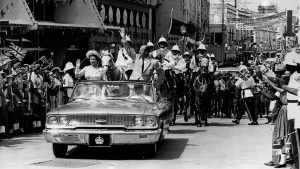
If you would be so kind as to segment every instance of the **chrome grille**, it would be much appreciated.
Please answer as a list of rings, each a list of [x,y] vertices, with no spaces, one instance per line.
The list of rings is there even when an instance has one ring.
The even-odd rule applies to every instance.
[[[105,126],[109,125],[120,126],[131,126],[133,125],[132,120],[135,117],[132,115],[115,115],[117,114],[111,115],[102,115],[90,114],[88,115],[73,115],[69,116],[70,118],[70,120],[76,120],[79,124],[80,125],[98,125]],[[96,120],[99,121],[106,121],[104,122],[97,123]]]
[[[60,142],[69,143],[82,143],[83,142],[78,136],[74,135],[62,135],[60,139],[62,141]]]

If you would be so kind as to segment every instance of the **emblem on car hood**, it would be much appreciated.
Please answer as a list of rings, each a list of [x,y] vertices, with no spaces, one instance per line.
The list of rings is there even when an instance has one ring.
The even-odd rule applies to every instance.
[[[106,119],[95,119],[95,122],[98,123],[105,124],[106,123]]]

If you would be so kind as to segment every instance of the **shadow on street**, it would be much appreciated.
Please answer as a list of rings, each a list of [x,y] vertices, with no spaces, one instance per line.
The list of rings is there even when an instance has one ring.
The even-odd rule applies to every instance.
[[[32,142],[34,143],[38,140],[43,141],[41,142],[45,142],[45,140],[42,134],[40,133],[37,133],[33,134],[25,134],[17,136],[12,137],[14,138],[2,140],[0,143],[0,147],[17,147],[19,145]]]
[[[199,130],[185,129],[177,129],[173,130],[170,130],[170,133],[168,134],[193,134],[201,132],[205,132],[208,130]]]
[[[209,123],[209,126],[213,126],[226,127],[233,127],[238,125],[233,123],[232,124],[224,123],[218,123],[212,122],[214,123]]]
[[[156,156],[152,158],[145,158],[143,153],[145,150],[143,145],[138,145],[130,146],[132,145],[122,146],[113,146],[109,148],[90,148],[87,146],[81,146],[71,147],[68,152],[67,154],[67,158],[74,159],[85,159],[120,160],[131,160],[144,159],[149,160],[153,159],[158,160],[166,160],[179,159],[188,143],[188,138],[166,138],[158,147],[158,148]],[[176,149],[173,148],[176,147]]]

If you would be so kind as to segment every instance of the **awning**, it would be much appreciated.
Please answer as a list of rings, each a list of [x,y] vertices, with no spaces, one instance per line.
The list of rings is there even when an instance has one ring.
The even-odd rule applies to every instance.
[[[54,23],[57,25],[49,25],[51,26],[72,27],[90,28],[101,29],[105,29],[105,26],[101,17],[94,2],[94,0],[81,0],[77,1],[71,0],[66,0],[64,4],[65,5],[58,6],[55,8],[54,15]],[[46,23],[39,23],[40,26],[46,26]]]
[[[35,47],[31,48],[22,48],[22,50],[24,50],[28,52],[39,51],[48,51],[56,49],[54,48],[48,48],[38,47],[34,48]],[[65,50],[72,51],[78,51],[82,49],[78,48],[70,48],[72,47],[68,48]],[[4,47],[1,47],[0,50],[3,50],[6,51],[10,49],[6,47],[2,48]]]
[[[79,28],[94,29],[100,29],[96,27],[91,27],[87,25],[81,24],[77,24],[69,23],[71,24],[62,23],[50,22],[44,21],[41,21],[37,22],[38,27],[41,28],[61,28],[72,29]]]
[[[0,10],[1,8],[0,15],[0,22],[3,21],[8,21],[9,26],[10,25],[21,26],[33,26],[35,23],[35,21],[33,16],[29,8],[28,8],[26,0],[1,0],[0,3]]]
[[[11,39],[7,38],[4,40],[11,42],[18,42],[21,40],[18,39]],[[32,41],[28,39],[22,38],[21,41],[24,42],[26,42],[31,43]]]

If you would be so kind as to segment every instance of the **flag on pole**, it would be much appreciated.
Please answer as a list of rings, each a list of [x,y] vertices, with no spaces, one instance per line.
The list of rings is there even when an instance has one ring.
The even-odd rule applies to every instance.
[[[190,23],[185,23],[171,17],[171,20],[168,33],[170,34],[182,36],[193,36],[195,34],[196,30],[196,28],[194,24]]]
[[[26,52],[25,50],[22,50],[22,48],[18,46],[11,42],[9,48],[8,53],[16,58],[20,61],[24,61],[23,60],[25,56]]]

